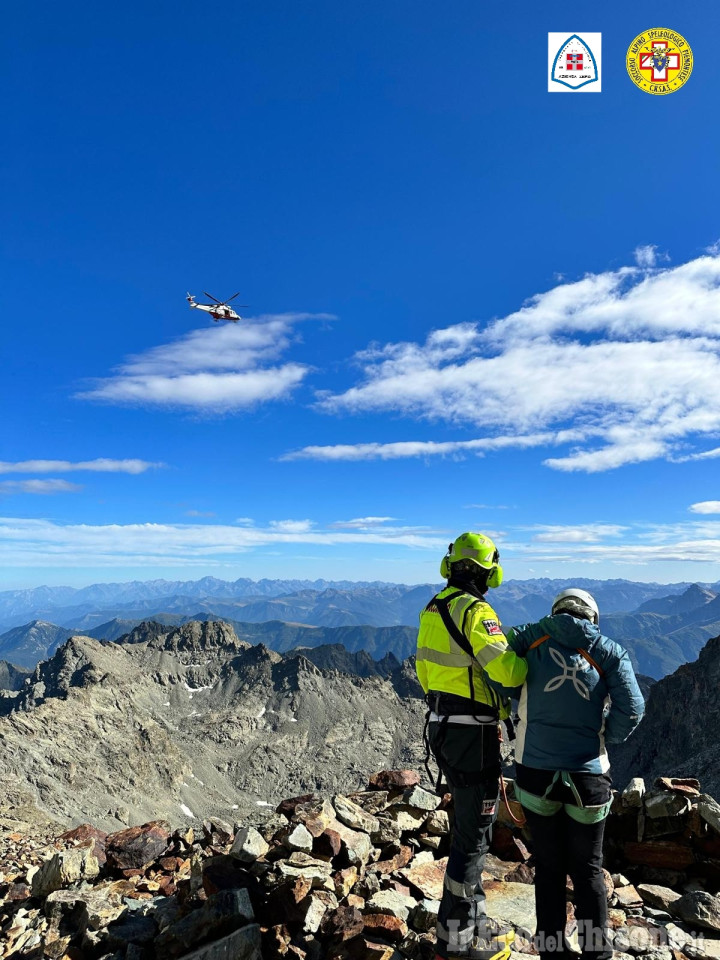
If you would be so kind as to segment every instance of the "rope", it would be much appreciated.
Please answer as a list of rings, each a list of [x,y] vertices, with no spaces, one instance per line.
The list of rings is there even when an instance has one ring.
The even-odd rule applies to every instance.
[[[511,808],[507,796],[505,781],[501,772],[500,779],[500,784],[502,799],[508,814],[512,821],[518,826],[525,826],[526,822],[526,818],[523,814],[520,819],[516,817]],[[498,724],[498,737],[501,743],[503,742],[502,728]]]

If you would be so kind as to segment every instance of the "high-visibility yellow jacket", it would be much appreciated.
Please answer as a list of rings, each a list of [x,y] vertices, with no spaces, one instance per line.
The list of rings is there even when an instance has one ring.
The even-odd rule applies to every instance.
[[[486,601],[449,585],[434,598],[421,613],[416,656],[416,668],[419,681],[425,693],[431,691],[452,694],[497,707],[497,701],[483,674],[504,687],[517,687],[524,683],[527,672],[527,662],[512,651],[508,646],[496,613]],[[470,643],[475,655],[475,659],[462,649],[446,628],[435,602],[438,599],[453,597],[448,606],[453,622]],[[500,715],[503,719],[509,715],[509,708],[503,702],[500,706]]]

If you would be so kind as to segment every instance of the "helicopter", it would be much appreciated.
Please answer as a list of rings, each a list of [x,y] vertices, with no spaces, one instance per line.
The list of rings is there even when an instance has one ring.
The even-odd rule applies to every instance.
[[[239,295],[239,292],[235,294],[226,301],[220,301],[205,291],[204,295],[214,302],[211,304],[203,304],[195,302],[195,297],[188,292],[186,298],[191,308],[199,309],[210,314],[215,322],[223,320],[236,323],[243,319],[235,310],[227,305]],[[249,305],[237,305],[243,307]]]

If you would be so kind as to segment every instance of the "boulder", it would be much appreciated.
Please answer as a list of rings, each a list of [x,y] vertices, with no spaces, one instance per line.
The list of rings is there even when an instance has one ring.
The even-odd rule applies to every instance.
[[[31,888],[33,897],[43,897],[72,883],[82,880],[89,880],[97,876],[100,871],[98,860],[94,855],[90,846],[70,848],[56,853],[42,864],[32,878]]]
[[[695,861],[694,852],[686,845],[680,842],[659,840],[644,842],[626,841],[623,846],[624,857],[633,864],[676,871],[686,869]]]
[[[335,894],[339,899],[343,899],[350,894],[358,878],[358,869],[354,865],[340,870],[332,877],[335,885]]]
[[[315,800],[322,803],[322,800],[313,794],[307,794],[283,800],[277,807],[275,812],[288,818],[293,816],[298,806],[309,802]]]
[[[393,915],[378,913],[364,913],[364,934],[370,937],[378,937],[383,940],[389,940],[392,942],[398,942],[404,939],[408,933],[408,927],[405,921]]]
[[[331,828],[326,828],[320,836],[315,839],[312,849],[312,851],[317,857],[331,859],[335,858],[341,852],[342,846],[342,839],[339,833]]]
[[[365,913],[388,914],[403,921],[407,921],[411,911],[417,906],[414,898],[402,894],[394,890],[381,890],[373,895],[366,903]]]
[[[410,846],[405,845],[401,845],[399,852],[391,858],[379,861],[369,865],[369,869],[381,874],[391,874],[407,866],[413,858],[414,852]]]
[[[360,830],[370,834],[374,832],[378,829],[379,825],[377,818],[369,814],[359,805],[343,795],[336,795],[333,801],[334,808],[338,819],[348,827],[356,830]]]
[[[371,838],[374,844],[381,846],[399,842],[401,837],[401,829],[399,824],[384,813],[377,817],[378,823],[378,829],[371,834]]]
[[[348,794],[348,798],[359,805],[369,814],[375,815],[387,807],[389,799],[388,791],[376,790],[369,790]]]
[[[434,811],[438,806],[440,802],[440,798],[435,794],[428,791],[418,786],[414,786],[405,791],[402,798],[402,802],[409,807],[418,810],[428,812]]]
[[[695,890],[685,894],[671,904],[671,913],[687,923],[715,933],[720,933],[720,898],[704,891]]]
[[[660,777],[655,780],[655,786],[663,789],[681,793],[691,797],[697,797],[700,793],[700,782],[694,778],[684,778]]]
[[[416,831],[423,827],[425,820],[429,814],[426,811],[418,810],[403,804],[403,805],[389,808],[386,814],[387,818],[396,825],[401,833]]]
[[[172,923],[156,938],[154,945],[154,960],[172,960],[183,955],[188,948],[210,938],[215,939],[222,937],[247,924],[255,918],[247,889],[224,890],[208,898],[202,906]]]
[[[369,860],[373,849],[370,837],[365,832],[352,829],[336,820],[330,827],[340,836],[350,864],[363,867]]]
[[[322,934],[342,942],[352,939],[362,933],[364,926],[364,919],[359,909],[351,905],[339,907],[326,915],[322,923]]]
[[[237,832],[229,855],[243,863],[251,863],[263,856],[269,851],[269,844],[259,832],[253,826],[244,826]]]
[[[313,934],[318,931],[323,920],[327,913],[337,910],[338,906],[337,898],[331,892],[323,890],[312,891],[302,902],[303,914],[303,932]]]
[[[628,910],[633,908],[642,906],[643,900],[636,888],[631,884],[621,887],[614,891],[617,903],[621,909]]]
[[[444,878],[448,857],[430,862],[422,862],[419,855],[410,867],[400,870],[401,876],[410,884],[411,888],[417,889],[424,899],[442,900]]]
[[[671,904],[680,899],[681,895],[669,888],[664,886],[651,884],[638,884],[637,891],[643,902],[653,908],[665,911],[669,910]]]
[[[334,888],[331,878],[332,868],[330,863],[307,855],[300,852],[294,852],[288,860],[282,860],[278,862],[277,869],[280,875],[288,879],[304,878],[311,881],[313,888],[325,887]]]
[[[716,833],[720,834],[720,804],[710,796],[706,795],[701,795],[698,801],[698,811],[700,816]]]
[[[664,790],[647,794],[644,801],[645,811],[649,818],[677,818],[690,811],[691,804],[689,799],[684,793]],[[682,829],[681,825],[677,828]]]
[[[693,960],[720,960],[720,939],[698,938],[697,939],[691,938],[686,942],[682,948],[684,953]]]
[[[81,929],[100,930],[119,917],[126,911],[125,896],[133,892],[133,884],[127,881],[101,883],[95,887],[87,887],[83,889],[56,890],[47,896],[44,906],[45,913],[52,925],[59,927],[62,919],[72,915],[73,920]]]
[[[412,928],[420,932],[429,932],[435,930],[440,904],[439,900],[430,899],[425,899],[421,900],[411,912],[409,920]]]
[[[202,826],[204,836],[207,842],[214,845],[217,844],[225,846],[233,842],[234,832],[233,827],[225,821],[216,817],[212,817],[203,821]]]
[[[282,838],[283,845],[290,851],[301,851],[309,853],[313,850],[313,837],[303,823],[296,823],[294,824],[289,824]]]
[[[251,924],[237,930],[222,938],[183,955],[182,960],[262,960],[260,927],[256,924]]]
[[[430,835],[443,836],[449,834],[450,830],[448,811],[442,810],[433,810],[429,815],[425,821],[424,828]]]
[[[492,881],[484,885],[486,896],[486,908],[488,917],[497,921],[506,921],[526,931],[534,932],[536,923],[535,914],[535,896],[534,887],[527,884]]]
[[[268,843],[282,830],[288,826],[288,819],[280,814],[274,813],[264,822],[257,828],[262,836]],[[236,830],[242,829],[242,825],[239,825]]]
[[[632,778],[622,792],[622,803],[627,807],[634,808],[638,808],[642,806],[643,800],[646,790],[645,784],[643,778]]]
[[[317,829],[322,823],[323,829],[335,821],[336,817],[334,808],[329,799],[315,798],[298,804],[295,808],[292,817],[294,821],[306,824],[311,821],[317,824]]]
[[[371,776],[369,780],[369,785],[370,789],[374,789],[387,791],[398,790],[404,790],[420,783],[420,776],[416,771],[404,769],[406,770],[385,770]]]
[[[108,866],[118,870],[142,869],[150,863],[162,856],[168,846],[170,839],[169,823],[160,820],[146,823],[140,826],[131,827],[108,835],[106,841],[106,853]]]

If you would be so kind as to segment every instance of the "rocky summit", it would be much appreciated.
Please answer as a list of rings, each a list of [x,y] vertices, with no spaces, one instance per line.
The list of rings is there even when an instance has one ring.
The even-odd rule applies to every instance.
[[[386,765],[420,766],[424,705],[410,667],[385,659],[381,675],[360,676],[314,665],[301,651],[285,656],[238,639],[231,626],[221,622],[191,622],[176,628],[154,625],[125,643],[102,643],[89,637],[73,637],[35,670],[19,692],[0,696],[0,777],[4,785],[0,818],[17,816],[23,823],[53,821],[70,827],[87,820],[106,830],[159,818],[194,824],[209,816],[232,817],[260,813],[290,793],[355,790],[364,780],[364,771]],[[337,650],[313,651],[312,656],[331,665],[350,666]]]
[[[720,636],[709,640],[700,652],[697,660],[680,666],[674,673],[653,684],[649,692],[645,716],[629,741],[611,749],[612,773],[617,784],[625,784],[630,777],[637,775],[653,778],[664,773],[680,776],[698,776],[712,794],[720,797],[720,702],[717,697],[720,686]]]
[[[410,769],[383,770],[363,782],[361,790],[329,797],[311,793],[283,800],[260,821],[232,822],[213,817],[180,829],[157,819],[107,833],[88,823],[60,833],[30,836],[17,831],[0,833],[0,957],[51,958],[58,960],[324,960],[432,960],[435,948],[434,929],[443,885],[453,813],[450,795],[439,797],[421,788],[419,775]],[[720,805],[700,791],[697,781],[662,778],[650,786],[635,779],[622,794],[616,793],[608,823],[605,880],[613,947],[626,960],[718,960],[720,950]],[[513,960],[535,954],[532,837],[501,808],[484,874],[488,914],[500,932],[514,931]],[[566,934],[572,944],[576,935],[572,884],[568,881]],[[518,816],[512,781],[506,781],[510,808]]]

